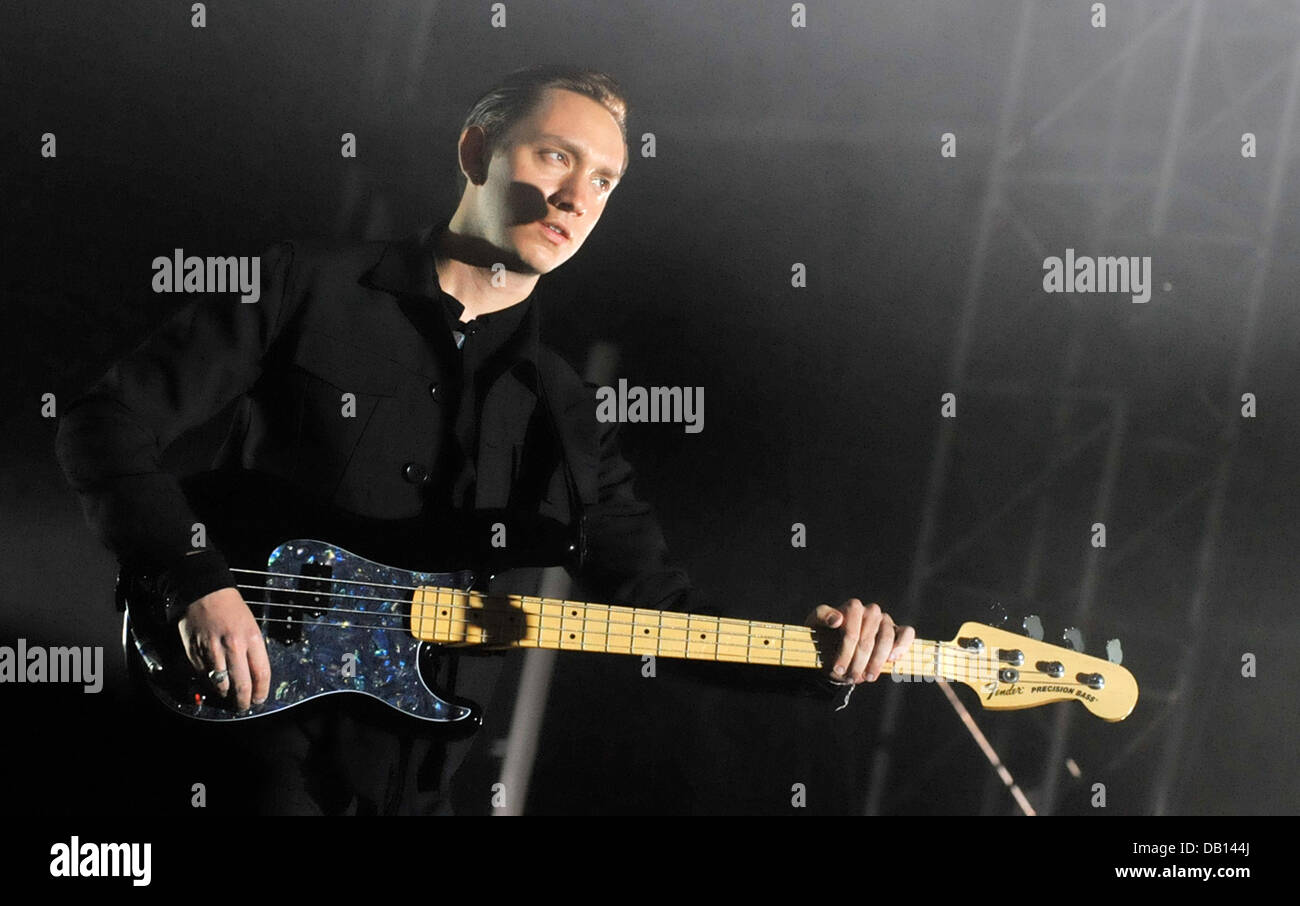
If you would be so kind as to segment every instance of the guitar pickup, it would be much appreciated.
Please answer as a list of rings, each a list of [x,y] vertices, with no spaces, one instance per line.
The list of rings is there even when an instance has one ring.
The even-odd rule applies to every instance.
[[[302,640],[302,625],[321,621],[332,606],[330,602],[333,566],[327,563],[308,563],[302,565],[300,575],[295,581],[295,588],[268,590],[268,604],[263,610],[268,636],[286,644],[293,644]]]

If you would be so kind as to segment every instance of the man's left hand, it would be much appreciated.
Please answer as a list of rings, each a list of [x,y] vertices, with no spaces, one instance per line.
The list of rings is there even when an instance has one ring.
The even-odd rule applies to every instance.
[[[859,599],[853,598],[836,608],[821,604],[806,619],[805,626],[836,629],[841,633],[838,645],[831,649],[839,651],[830,664],[829,676],[837,681],[846,682],[851,678],[852,683],[874,682],[878,677],[885,662],[896,660],[905,653],[915,638],[915,630],[910,626],[900,626],[875,603],[864,605]]]

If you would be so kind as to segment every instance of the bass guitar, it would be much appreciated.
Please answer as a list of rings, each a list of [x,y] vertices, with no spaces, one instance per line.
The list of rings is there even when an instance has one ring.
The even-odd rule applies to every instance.
[[[491,592],[479,589],[471,572],[404,568],[351,552],[355,545],[383,546],[383,539],[408,536],[413,526],[366,521],[313,508],[300,500],[279,500],[269,486],[241,492],[188,489],[190,499],[202,516],[214,496],[239,519],[224,518],[218,537],[241,593],[262,627],[271,669],[271,693],[262,705],[238,712],[194,671],[183,651],[170,602],[162,598],[154,576],[125,568],[119,576],[119,598],[125,612],[123,644],[130,671],[172,712],[202,721],[236,721],[261,718],[328,695],[347,693],[367,695],[412,719],[475,726],[482,717],[477,705],[439,693],[429,664],[444,649],[504,650],[533,648],[728,662],[822,672],[828,635],[805,626]],[[902,658],[883,666],[896,682],[954,681],[974,689],[983,708],[1006,711],[1074,700],[1105,721],[1123,721],[1137,704],[1138,686],[1132,674],[1119,664],[975,622],[966,622],[948,642],[916,639]],[[282,534],[306,521],[322,532],[300,537]]]

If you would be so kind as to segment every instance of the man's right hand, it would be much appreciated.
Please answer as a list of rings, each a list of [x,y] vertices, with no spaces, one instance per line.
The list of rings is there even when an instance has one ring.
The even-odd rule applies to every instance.
[[[269,660],[259,625],[237,589],[227,586],[191,602],[179,623],[180,636],[188,659],[195,670],[210,681],[220,695],[232,698],[238,710],[242,711],[265,701],[269,693],[271,675]],[[212,680],[213,671],[217,672],[218,682]]]

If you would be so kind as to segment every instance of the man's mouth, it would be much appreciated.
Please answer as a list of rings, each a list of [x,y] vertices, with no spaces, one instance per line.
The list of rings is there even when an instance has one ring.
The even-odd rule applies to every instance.
[[[561,225],[551,222],[545,222],[541,225],[548,238],[558,243],[567,241],[571,238],[568,232]]]

